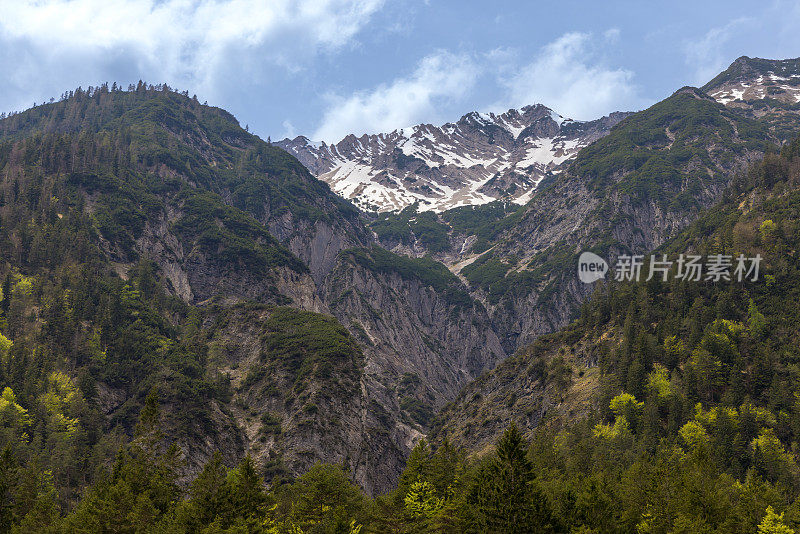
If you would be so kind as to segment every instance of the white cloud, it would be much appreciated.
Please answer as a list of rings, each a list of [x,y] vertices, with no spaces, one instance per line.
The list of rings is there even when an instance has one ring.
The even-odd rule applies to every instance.
[[[384,0],[135,0],[123,2],[102,0],[0,0],[0,49],[13,50],[33,56],[33,65],[2,65],[20,84],[33,84],[52,73],[47,66],[71,65],[75,70],[84,70],[87,60],[103,75],[108,64],[135,65],[138,72],[154,81],[164,81],[206,92],[212,87],[219,72],[245,52],[256,52],[265,60],[289,66],[300,57],[322,50],[336,49],[348,44],[383,4]]]
[[[283,137],[285,138],[294,139],[297,135],[296,130],[292,122],[287,119],[283,121],[282,125],[285,131]]]
[[[469,56],[440,51],[422,59],[411,76],[397,79],[390,83],[381,85],[369,91],[358,92],[348,97],[329,95],[330,106],[312,137],[316,140],[335,142],[351,132],[357,134],[383,132],[437,118],[437,103],[445,103],[465,96],[473,86],[479,73],[478,67]]]
[[[734,58],[730,57],[728,43],[744,28],[754,23],[753,19],[746,17],[742,17],[730,21],[726,25],[710,29],[703,37],[696,40],[689,40],[684,42],[683,49],[686,61],[694,70],[692,83],[696,85],[703,85],[727,67]]]
[[[608,41],[615,42],[619,40],[621,33],[620,29],[616,28],[610,28],[603,33],[603,35]]]
[[[506,75],[512,71],[516,71],[517,65],[519,58],[519,53],[517,49],[506,47],[498,47],[482,54],[483,65],[486,70],[492,71],[499,77]]]
[[[517,107],[538,103],[544,104],[564,116],[580,120],[591,120],[615,110],[639,110],[648,103],[638,95],[632,72],[625,69],[606,66],[602,57],[603,47],[619,39],[619,32],[613,29],[605,33],[604,39],[595,39],[592,34],[575,32],[567,33],[543,47],[537,57],[514,73],[500,78],[500,83],[507,90],[507,96],[501,104],[506,107]]]

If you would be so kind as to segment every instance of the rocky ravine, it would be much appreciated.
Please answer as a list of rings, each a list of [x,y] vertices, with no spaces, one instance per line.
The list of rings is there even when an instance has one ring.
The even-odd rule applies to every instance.
[[[406,263],[403,272],[394,269],[399,259],[392,255],[381,264],[352,262],[353,255],[375,244],[358,211],[308,172],[294,157],[246,132],[229,114],[169,91],[101,92],[81,105],[83,117],[101,116],[108,131],[116,133],[115,104],[125,103],[131,126],[147,130],[144,140],[164,140],[137,149],[162,154],[165,143],[192,163],[185,166],[181,158],[125,160],[114,174],[104,159],[88,160],[69,180],[70,194],[82,201],[75,206],[95,221],[98,213],[112,215],[111,232],[102,228],[96,232],[101,260],[124,280],[143,259],[169,294],[183,301],[197,321],[191,329],[198,337],[194,351],[205,375],[217,385],[192,417],[179,399],[163,397],[167,435],[174,438],[185,454],[187,479],[197,474],[216,449],[231,466],[249,452],[270,475],[300,475],[316,462],[344,463],[361,486],[373,494],[392,488],[416,439],[428,430],[432,413],[454,398],[461,387],[506,356],[483,307],[472,300],[461,282],[439,263]],[[62,108],[72,104],[70,100],[18,115],[7,135],[28,135],[20,127],[64,129]],[[135,388],[124,389],[98,379],[103,414],[111,420],[139,407]],[[136,209],[139,198],[148,200],[140,218],[117,216],[113,208],[119,204]],[[128,138],[121,134],[119,145],[128,150]],[[85,129],[97,127],[95,121],[86,119]]]

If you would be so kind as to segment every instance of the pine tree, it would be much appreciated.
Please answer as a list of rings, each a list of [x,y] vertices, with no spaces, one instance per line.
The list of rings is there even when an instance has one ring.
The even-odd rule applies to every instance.
[[[347,475],[341,468],[332,465],[316,464],[285,491],[281,498],[291,503],[291,520],[296,523],[305,531],[320,532],[348,532],[355,521],[361,523],[366,510],[366,501],[359,488],[352,484]]]
[[[483,531],[499,533],[520,534],[533,532],[546,533],[555,531],[555,525],[551,510],[546,498],[536,486],[534,480],[533,465],[527,457],[527,442],[513,422],[498,441],[496,455],[479,476],[477,495],[478,520]]]
[[[200,525],[210,524],[218,516],[225,514],[226,498],[226,487],[227,471],[222,462],[221,455],[217,450],[212,457],[206,464],[201,472],[190,486],[191,503],[194,514],[193,519]]]
[[[140,413],[140,417],[135,429],[135,436],[143,438],[148,449],[154,449],[163,436],[160,426],[160,420],[161,414],[158,399],[158,390],[154,386],[145,399],[145,404]]]
[[[6,276],[2,286],[2,301],[0,301],[0,307],[4,315],[7,315],[8,311],[9,311],[12,293],[12,286],[11,273],[9,272]]]
[[[232,507],[233,518],[245,518],[256,516],[267,502],[268,498],[264,490],[263,482],[257,471],[252,458],[248,455],[242,460],[237,468],[229,474],[230,492],[230,500]]]
[[[430,448],[426,440],[422,438],[412,450],[410,455],[406,463],[406,467],[400,477],[398,484],[398,489],[401,493],[405,493],[412,484],[416,482],[421,478],[427,478],[427,468],[431,453]]]
[[[14,459],[14,454],[10,444],[8,444],[0,455],[0,532],[7,532],[10,530],[14,520],[14,502],[13,495],[17,482],[17,476],[16,463]]]

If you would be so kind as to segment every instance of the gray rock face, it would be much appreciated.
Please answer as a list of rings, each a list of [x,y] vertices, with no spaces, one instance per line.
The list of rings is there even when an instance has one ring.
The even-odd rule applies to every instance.
[[[338,255],[343,249],[366,245],[371,241],[363,227],[355,225],[347,225],[335,226],[331,223],[318,221],[312,225],[305,221],[292,219],[292,215],[288,214],[277,220],[266,223],[272,234],[277,236],[288,248],[308,266],[312,276],[317,284],[321,284],[325,277],[334,266]]]
[[[314,143],[302,136],[275,143],[296,157],[316,176],[329,184],[334,191],[365,209],[381,211],[399,210],[418,201],[421,210],[442,211],[453,207],[486,203],[503,197],[524,204],[544,176],[558,172],[582,147],[603,136],[627,114],[619,112],[592,122],[578,122],[563,118],[545,106],[537,105],[507,111],[499,115],[474,112],[463,116],[459,121],[439,126],[424,124],[375,135],[349,136],[334,144]]]
[[[357,382],[339,379],[341,372],[334,369],[328,380],[313,380],[300,391],[285,370],[270,359],[264,344],[264,324],[269,312],[237,308],[234,301],[220,301],[219,311],[207,307],[210,318],[225,313],[225,321],[206,320],[216,348],[210,366],[229,378],[234,396],[218,409],[222,415],[213,418],[215,438],[209,443],[181,444],[196,471],[216,447],[232,460],[249,453],[263,469],[278,466],[293,475],[300,475],[318,461],[347,465],[355,481],[372,494],[392,489],[411,449],[427,430],[434,414],[455,397],[461,388],[507,356],[483,306],[474,302],[456,302],[424,283],[395,274],[380,273],[358,265],[344,252],[318,289],[309,276],[292,282],[290,275],[279,278],[285,283],[296,287],[292,306],[330,313],[351,332],[364,354],[363,364],[352,370],[360,375]],[[265,414],[280,421],[280,430],[265,432],[262,418]],[[316,291],[311,298],[297,289],[305,286]]]
[[[280,476],[285,471],[296,476],[305,472],[316,462],[323,461],[345,466],[362,487],[371,493],[388,489],[397,477],[397,468],[405,459],[405,449],[396,447],[398,429],[391,429],[369,389],[363,370],[363,362],[343,361],[325,362],[328,366],[324,375],[302,380],[283,360],[271,358],[264,348],[264,338],[269,331],[267,324],[269,311],[236,308],[207,316],[207,327],[213,331],[219,349],[214,356],[214,363],[224,373],[231,377],[233,395],[225,410],[241,445],[238,455],[248,454],[271,475]]]
[[[231,463],[250,453],[263,469],[286,469],[290,475],[300,475],[318,461],[347,465],[355,481],[372,494],[392,489],[411,449],[427,430],[432,415],[454,397],[463,386],[507,356],[483,307],[468,298],[456,304],[446,293],[420,281],[373,271],[353,262],[347,250],[371,242],[359,220],[332,216],[311,221],[287,210],[276,216],[265,210],[263,224],[308,267],[308,271],[282,266],[263,271],[229,263],[198,247],[175,229],[183,214],[179,206],[170,206],[159,220],[148,221],[136,248],[157,264],[174,294],[205,311],[208,336],[214,339],[210,368],[229,379],[233,395],[230,400],[216,402],[209,417],[215,430],[199,440],[179,443],[188,461],[186,476],[190,479],[216,449]],[[246,302],[281,305],[335,316],[358,341],[365,358],[355,371],[361,377],[342,390],[320,381],[307,384],[302,394],[296,394],[288,373],[265,357],[264,324],[270,313],[239,306]],[[265,414],[280,421],[280,430],[263,431]],[[263,368],[268,376],[250,380]]]
[[[396,381],[407,373],[415,375],[420,379],[418,391],[421,400],[436,410],[454,397],[461,387],[487,369],[491,368],[506,355],[483,307],[475,302],[456,302],[418,280],[406,279],[395,273],[374,272],[355,263],[345,254],[330,275],[325,287],[324,300],[329,303],[331,311],[343,325],[351,325],[351,329],[362,342],[367,358],[367,369],[384,376],[379,380],[385,384],[387,378]]]

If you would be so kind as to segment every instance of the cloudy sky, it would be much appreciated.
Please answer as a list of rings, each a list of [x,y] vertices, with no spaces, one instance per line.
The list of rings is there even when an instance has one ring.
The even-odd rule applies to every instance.
[[[612,111],[642,109],[684,85],[702,85],[739,56],[786,58],[800,56],[800,5],[792,1],[714,1],[660,2],[609,0],[602,1],[338,0],[0,0],[0,111],[21,110],[77,87],[115,81],[124,85],[142,79],[152,83],[166,82],[232,112],[255,133],[275,139],[302,134],[318,140],[336,141],[348,133],[379,132],[423,122],[444,123],[472,110],[496,111],[541,102],[568,117],[590,120]]]

